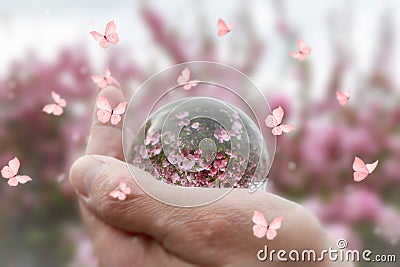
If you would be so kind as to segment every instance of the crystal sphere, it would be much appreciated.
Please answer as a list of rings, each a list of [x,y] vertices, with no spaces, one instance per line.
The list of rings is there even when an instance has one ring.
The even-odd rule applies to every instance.
[[[267,149],[261,133],[254,121],[245,113],[236,107],[223,101],[208,97],[192,97],[180,99],[169,103],[152,113],[142,125],[135,136],[127,158],[128,163],[143,169],[151,174],[157,179],[170,184],[187,187],[234,187],[249,188],[256,187],[264,182],[271,161],[268,157]]]

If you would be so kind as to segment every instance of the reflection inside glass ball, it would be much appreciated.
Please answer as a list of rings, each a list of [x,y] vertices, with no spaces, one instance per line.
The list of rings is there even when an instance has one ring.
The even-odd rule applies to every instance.
[[[264,181],[268,170],[268,155],[262,135],[256,124],[243,112],[234,106],[212,98],[200,97],[182,99],[172,102],[160,108],[149,117],[139,130],[131,147],[130,157],[128,162],[150,173],[156,178],[166,183],[188,187],[240,187],[247,188],[258,185]]]

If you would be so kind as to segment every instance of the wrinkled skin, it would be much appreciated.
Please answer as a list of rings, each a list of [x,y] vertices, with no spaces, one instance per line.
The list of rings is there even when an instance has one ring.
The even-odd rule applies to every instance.
[[[211,204],[194,208],[183,208],[166,205],[147,195],[133,180],[123,159],[121,123],[116,126],[99,123],[94,112],[93,121],[85,155],[76,161],[70,170],[70,179],[78,195],[82,216],[93,242],[96,255],[100,266],[116,266],[120,267],[131,266],[162,266],[166,267],[197,266],[305,266],[305,262],[260,262],[257,258],[257,252],[267,244],[269,249],[284,249],[288,251],[292,249],[314,249],[318,252],[323,249],[327,249],[330,244],[330,239],[313,215],[300,205],[270,193],[259,191],[252,194],[243,189],[235,189],[223,198]],[[252,232],[252,216],[255,209],[263,212],[268,220],[283,215],[285,218],[276,238],[272,241],[255,238]],[[122,177],[133,191],[124,202],[110,198],[109,193],[116,188]],[[115,87],[109,87],[100,91],[100,95],[106,96],[113,106],[124,100],[122,91]],[[149,185],[174,195],[170,185],[164,184],[148,177]],[[191,191],[190,195],[178,197],[201,197],[205,194],[214,194],[216,189],[199,188],[199,191]],[[320,262],[316,263],[306,263],[306,266],[352,266],[341,263]],[[151,175],[139,169],[132,167],[134,176],[147,177]]]

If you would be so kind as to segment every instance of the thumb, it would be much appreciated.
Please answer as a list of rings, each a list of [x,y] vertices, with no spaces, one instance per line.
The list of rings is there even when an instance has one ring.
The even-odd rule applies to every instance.
[[[195,208],[184,208],[169,205],[155,199],[146,193],[138,184],[136,180],[148,191],[162,196],[166,199],[174,199],[176,204],[180,200],[189,199],[196,203],[205,203],[210,199],[217,199],[221,194],[221,190],[217,189],[203,188],[186,188],[174,186],[158,181],[148,173],[124,162],[111,157],[99,155],[86,155],[77,160],[71,168],[70,175],[70,179],[84,205],[101,219],[112,225],[128,231],[149,234],[156,238],[162,238],[167,232],[175,231],[178,225],[194,219],[195,215],[203,212],[212,213],[212,207],[217,205],[211,205]],[[119,201],[109,196],[110,192],[116,189],[122,179],[131,189],[131,194],[123,201]],[[239,204],[231,214],[237,214],[237,210],[241,208]],[[221,208],[219,204],[218,209],[217,214],[221,214]],[[228,208],[223,211],[229,213]]]

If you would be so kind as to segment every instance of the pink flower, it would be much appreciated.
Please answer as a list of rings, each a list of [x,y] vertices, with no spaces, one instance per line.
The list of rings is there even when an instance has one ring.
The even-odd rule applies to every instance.
[[[336,206],[336,217],[339,217],[344,220],[352,223],[356,222],[367,221],[374,221],[377,217],[382,206],[382,204],[377,194],[367,189],[360,188],[362,189],[351,190],[344,195],[340,195],[336,198],[332,204]]]
[[[185,111],[184,112],[176,114],[176,118],[180,120],[181,120],[187,117],[188,115],[189,117],[189,112]]]
[[[232,129],[234,133],[235,132],[237,134],[241,134],[242,130],[242,124],[238,121],[234,121],[232,125]]]
[[[377,225],[383,237],[391,242],[400,240],[400,229],[399,225],[400,221],[400,213],[393,208],[388,206],[384,206],[386,207],[381,208],[379,212],[379,216],[377,218]]]
[[[224,129],[221,128],[216,130],[215,129],[214,136],[218,141],[218,142],[223,143],[224,141],[228,141],[230,140],[230,136],[228,132]]]
[[[184,157],[180,163],[182,168],[185,170],[189,170],[193,168],[195,164],[195,160],[193,156],[194,155],[186,155],[188,156]]]

